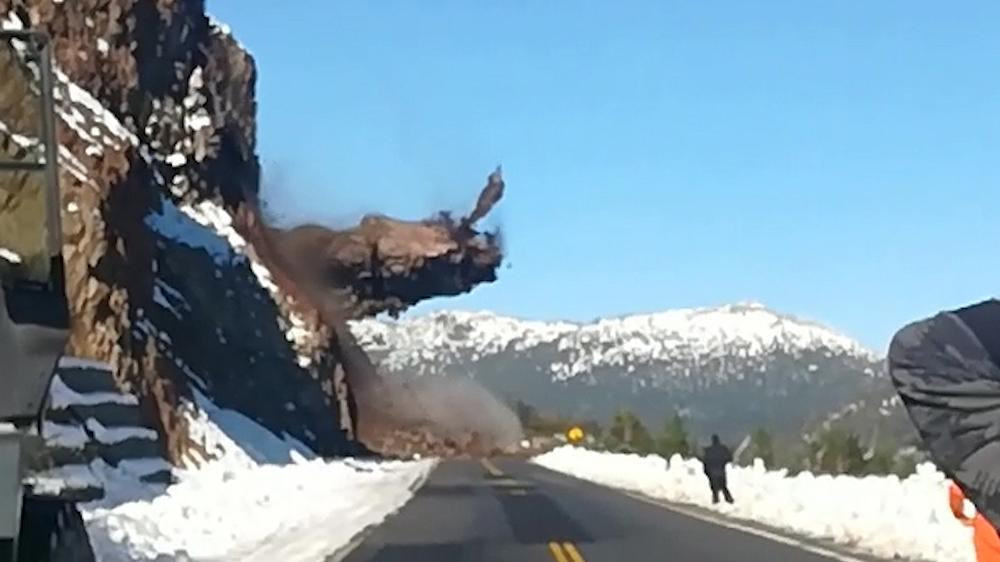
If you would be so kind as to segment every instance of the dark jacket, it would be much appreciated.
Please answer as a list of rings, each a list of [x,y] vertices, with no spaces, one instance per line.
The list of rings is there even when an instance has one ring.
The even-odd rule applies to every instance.
[[[996,435],[997,424],[1000,419],[1000,301],[989,300],[968,307],[940,313],[930,318],[908,325],[894,336],[888,355],[889,374],[904,405],[935,465],[945,474],[959,483],[965,495],[994,527],[1000,528],[1000,445]]]
[[[728,463],[732,462],[732,454],[729,448],[720,443],[708,446],[704,450],[702,462],[703,462],[705,474],[713,477],[725,475],[725,468]]]

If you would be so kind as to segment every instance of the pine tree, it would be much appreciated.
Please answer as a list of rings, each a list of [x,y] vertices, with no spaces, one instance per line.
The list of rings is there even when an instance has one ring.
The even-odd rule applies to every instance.
[[[775,458],[773,437],[767,429],[760,427],[752,434],[750,446],[751,458],[760,458],[764,463],[766,467],[774,467]]]
[[[525,428],[532,426],[538,417],[538,412],[535,407],[521,400],[516,400],[514,406],[515,412],[521,423]]]
[[[901,478],[905,478],[915,473],[918,462],[914,456],[908,455],[900,455],[894,459],[893,468],[893,473]]]
[[[648,453],[652,451],[653,441],[648,431],[636,415],[627,409],[622,409],[616,414],[608,431],[607,446],[611,449],[642,453]]]
[[[857,435],[838,428],[824,431],[819,436],[810,446],[810,463],[812,468],[826,473],[859,475],[865,472],[867,464],[865,457],[865,452]]]
[[[860,475],[865,473],[867,469],[867,464],[865,450],[861,443],[860,439],[855,433],[848,433],[846,437],[844,448],[844,456],[842,466],[842,472],[851,475]]]
[[[663,431],[659,437],[657,444],[657,452],[662,456],[669,459],[672,455],[677,454],[684,456],[691,456],[693,449],[689,434],[683,419],[679,414],[675,413],[666,420]]]
[[[633,450],[638,453],[650,454],[655,452],[655,442],[651,434],[638,418],[636,418],[636,425],[634,431]]]
[[[866,462],[865,472],[871,474],[884,475],[892,473],[896,464],[893,452],[884,448],[877,448]]]

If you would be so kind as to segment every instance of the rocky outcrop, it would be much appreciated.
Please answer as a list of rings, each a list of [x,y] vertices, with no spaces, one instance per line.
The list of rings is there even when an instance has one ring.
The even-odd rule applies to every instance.
[[[285,230],[267,227],[261,235],[265,242],[254,245],[258,248],[268,247],[275,259],[281,262],[280,270],[288,272],[305,288],[314,302],[330,316],[353,319],[372,316],[386,312],[394,315],[423,300],[434,296],[455,295],[469,291],[478,284],[496,281],[496,270],[502,259],[502,253],[496,233],[479,233],[474,227],[503,196],[504,182],[498,168],[488,178],[476,206],[468,216],[456,221],[447,214],[423,221],[404,221],[377,215],[364,217],[358,226],[347,230],[332,230],[312,223]]]
[[[325,456],[356,452],[357,409],[351,386],[375,374],[366,356],[347,360],[357,347],[343,320],[384,311],[397,312],[423,298],[466,291],[476,284],[493,280],[502,255],[495,235],[477,233],[473,227],[502,194],[502,182],[496,173],[470,217],[456,222],[445,216],[416,224],[373,216],[345,233],[310,227],[282,231],[265,225],[259,212],[253,59],[225,29],[205,16],[203,2],[194,0],[0,0],[0,15],[6,27],[29,27],[49,32],[53,40],[64,252],[73,326],[68,353],[111,363],[117,387],[137,397],[145,419],[159,432],[164,456],[178,464],[200,445],[191,441],[181,409],[201,393],[222,407],[240,411],[276,433],[290,435]],[[302,251],[323,250],[323,271],[303,268]],[[14,126],[31,119],[6,105],[0,124]]]

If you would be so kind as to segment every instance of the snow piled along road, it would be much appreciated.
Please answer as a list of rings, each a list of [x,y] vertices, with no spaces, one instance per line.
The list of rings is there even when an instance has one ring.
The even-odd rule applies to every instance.
[[[263,561],[275,560],[320,561],[345,545],[366,526],[379,523],[386,515],[402,506],[411,497],[410,486],[417,482],[426,465],[402,464],[356,464],[314,460],[288,465],[264,465],[236,473],[217,466],[189,474],[162,494],[143,500],[126,502],[116,506],[87,509],[84,515],[99,561],[122,562],[138,560]]]
[[[305,447],[291,439],[277,437],[236,411],[219,409],[201,396],[188,412],[194,436],[215,457],[194,469],[177,471],[179,482],[167,487],[143,484],[110,469],[100,473],[110,496],[81,509],[99,562],[165,561],[270,561],[274,560],[321,561],[345,545],[364,528],[377,524],[405,503],[433,466],[432,462],[371,462],[348,459],[332,461],[315,458]]]
[[[752,467],[730,467],[729,484],[737,503],[713,505],[700,461],[676,456],[668,463],[663,457],[607,453],[565,446],[535,458],[533,462],[547,468],[600,484],[641,494],[653,498],[708,508],[730,518],[760,523],[802,535],[831,541],[885,558],[950,562],[971,562],[975,560],[970,529],[957,522],[947,506],[947,480],[932,464],[921,465],[915,474],[902,480],[895,476],[863,477],[816,475],[806,472],[790,476],[785,470],[769,471],[759,462]]]

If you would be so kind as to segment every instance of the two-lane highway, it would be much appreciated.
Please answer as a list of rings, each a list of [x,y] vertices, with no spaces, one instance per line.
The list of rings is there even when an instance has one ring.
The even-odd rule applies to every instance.
[[[849,560],[853,558],[826,556],[754,534],[721,526],[637,499],[607,488],[583,482],[522,461],[443,461],[407,505],[366,536],[359,546],[346,558],[346,562],[405,562],[492,561],[586,562],[641,561],[702,562],[824,562]]]

